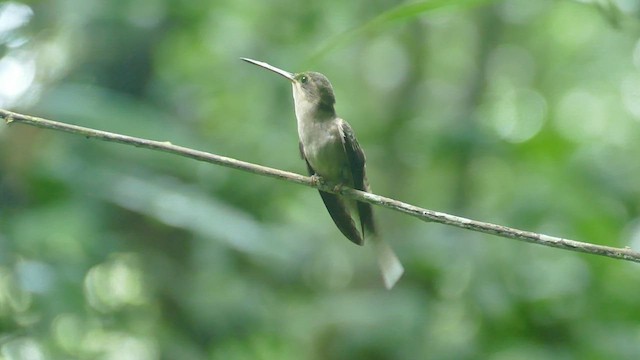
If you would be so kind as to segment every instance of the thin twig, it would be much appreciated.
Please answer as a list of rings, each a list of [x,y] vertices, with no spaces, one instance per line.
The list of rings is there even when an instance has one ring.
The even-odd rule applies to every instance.
[[[111,142],[121,143],[170,153],[202,161],[237,169],[256,174],[288,181],[322,190],[328,192],[340,194],[347,197],[392,209],[418,218],[424,221],[440,223],[474,231],[551,247],[597,255],[636,262],[640,262],[640,253],[627,248],[618,248],[588,243],[551,236],[533,232],[520,230],[500,225],[482,222],[444,213],[421,208],[386,197],[345,187],[340,187],[319,181],[314,178],[209,153],[175,145],[168,142],[155,141],[77,126],[12,112],[0,109],[0,118],[4,119],[7,124],[18,123],[56,130]]]

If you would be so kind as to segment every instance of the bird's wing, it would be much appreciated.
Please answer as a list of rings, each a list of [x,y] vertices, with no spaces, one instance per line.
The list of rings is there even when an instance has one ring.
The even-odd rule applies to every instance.
[[[363,191],[369,191],[369,187],[366,176],[365,167],[365,156],[359,144],[351,127],[346,121],[342,120],[340,124],[343,144],[347,157],[354,184],[354,188]],[[357,202],[357,207],[361,224],[363,239],[365,236],[365,229],[372,234],[375,234],[375,228],[371,204],[361,202]]]
[[[357,206],[361,223],[362,231],[362,238],[364,239],[365,228],[370,233],[372,242],[378,261],[384,283],[387,289],[391,289],[403,274],[404,268],[391,247],[379,236],[376,233],[373,217],[372,208],[370,204],[357,201]],[[345,151],[348,159],[354,183],[354,188],[364,191],[370,191],[366,176],[365,167],[365,156],[356,139],[353,131],[349,124],[344,119],[341,123],[341,129]]]
[[[328,193],[323,191],[319,191],[322,199],[333,221],[338,228],[349,240],[358,245],[363,245],[363,238],[358,231],[355,225],[348,208],[347,205],[342,198],[334,194]],[[299,143],[300,151],[302,156],[305,161],[309,175],[314,175],[316,172],[309,163],[304,153],[304,149],[302,143]]]

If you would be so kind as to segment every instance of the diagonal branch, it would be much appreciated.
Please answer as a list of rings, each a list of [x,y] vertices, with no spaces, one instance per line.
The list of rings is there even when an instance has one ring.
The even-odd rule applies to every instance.
[[[381,206],[407,214],[428,222],[435,222],[474,231],[551,247],[631,261],[640,263],[640,253],[627,248],[618,248],[588,243],[551,236],[533,232],[520,230],[500,225],[482,222],[444,213],[421,208],[389,198],[378,195],[344,187],[339,187],[319,181],[314,178],[217,155],[180,146],[174,145],[169,142],[155,141],[77,126],[12,112],[0,109],[0,118],[4,119],[7,124],[20,123],[38,127],[61,131],[106,141],[119,143],[156,150],[215,164],[312,187],[328,192],[335,193],[354,199]]]

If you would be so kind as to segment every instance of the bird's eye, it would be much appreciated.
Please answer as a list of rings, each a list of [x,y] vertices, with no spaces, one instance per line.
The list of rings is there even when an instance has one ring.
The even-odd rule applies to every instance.
[[[308,79],[306,75],[303,75],[300,79],[301,82],[303,83],[307,83]]]

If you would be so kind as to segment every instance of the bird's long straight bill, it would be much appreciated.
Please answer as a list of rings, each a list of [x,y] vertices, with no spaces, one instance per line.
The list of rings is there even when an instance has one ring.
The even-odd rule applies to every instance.
[[[295,81],[294,74],[276,67],[264,62],[242,57],[241,59],[247,62],[266,69],[276,73],[286,78],[291,81]]]

